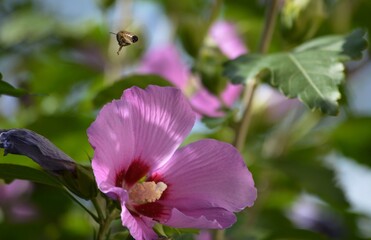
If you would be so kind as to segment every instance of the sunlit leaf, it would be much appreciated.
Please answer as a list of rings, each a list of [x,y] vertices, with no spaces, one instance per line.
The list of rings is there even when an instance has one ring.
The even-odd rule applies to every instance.
[[[290,0],[285,1],[282,9],[280,18],[282,35],[284,39],[289,41],[298,42],[308,39],[314,35],[317,31],[326,16],[326,12],[325,5],[323,0],[302,1]]]
[[[343,36],[343,43],[339,49],[339,41],[334,42],[335,45],[329,48],[328,42],[319,44],[320,43],[312,44],[316,47],[304,46],[302,51],[299,47],[296,51],[266,55],[244,55],[234,60],[228,62],[225,66],[225,75],[231,78],[234,83],[243,83],[255,77],[266,70],[270,73],[270,84],[278,89],[290,98],[298,98],[313,110],[318,109],[327,114],[334,115],[338,113],[338,101],[341,96],[339,90],[339,86],[344,78],[344,66],[342,62],[359,57],[362,51],[367,45],[364,38],[365,33],[362,31],[356,31],[347,36]]]
[[[171,83],[159,76],[155,75],[133,75],[124,78],[116,82],[112,85],[100,91],[94,99],[94,105],[98,107],[110,102],[114,99],[119,99],[121,96],[124,90],[129,88],[135,86],[145,89],[148,85],[167,86],[171,86]]]
[[[338,52],[353,59],[358,59],[362,57],[362,50],[367,48],[367,42],[365,39],[366,34],[364,30],[360,29],[356,29],[348,35],[346,36],[337,35],[320,37],[313,40],[308,41],[294,49],[295,52],[299,52],[312,50],[316,50],[333,51]]]
[[[7,21],[4,21],[0,29],[0,42],[6,46],[14,45],[23,42],[30,42],[35,41],[46,36],[52,31],[56,24],[55,19],[42,13],[42,11],[35,11],[26,10],[22,11],[19,11],[13,14],[11,14]],[[46,22],[45,19],[49,19]]]

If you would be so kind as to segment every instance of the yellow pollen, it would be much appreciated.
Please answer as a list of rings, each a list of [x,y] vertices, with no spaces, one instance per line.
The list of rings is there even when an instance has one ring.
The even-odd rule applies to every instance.
[[[159,200],[162,195],[162,193],[166,190],[167,186],[165,183],[161,182],[156,183],[152,181],[153,182],[148,182],[136,183],[129,191],[129,197],[131,201],[137,204],[141,204],[154,202],[157,200]]]

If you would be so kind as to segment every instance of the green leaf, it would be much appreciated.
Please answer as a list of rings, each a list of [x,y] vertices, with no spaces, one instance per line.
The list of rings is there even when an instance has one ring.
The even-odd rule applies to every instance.
[[[371,150],[370,146],[371,140],[371,117],[363,117],[357,118],[349,119],[338,126],[332,133],[330,138],[335,148],[346,156],[347,156],[362,164],[367,164],[365,165],[371,166],[370,155],[371,157]]]
[[[51,32],[56,25],[55,19],[49,15],[44,14],[43,11],[35,11],[28,9],[21,11],[17,11],[12,14],[10,14],[6,21],[3,21],[0,30],[0,43],[6,47],[24,42],[28,42],[26,43],[37,41],[46,36]],[[34,27],[23,27],[25,26],[36,26]],[[46,18],[49,21],[45,21]]]
[[[287,0],[282,9],[280,17],[282,35],[285,40],[293,42],[302,42],[303,40],[311,38],[317,31],[320,27],[323,21],[326,17],[325,1],[319,0],[307,1],[303,1]]]
[[[296,185],[301,189],[313,194],[319,197],[323,200],[327,202],[332,206],[339,209],[347,209],[349,205],[342,190],[335,184],[335,172],[327,167],[317,159],[320,158],[317,147],[316,149],[309,147],[310,148],[296,149],[287,154],[274,163],[275,167],[280,170]]]
[[[22,89],[18,89],[14,87],[8,83],[4,81],[2,81],[2,75],[0,72],[0,96],[3,95],[7,95],[11,96],[18,97],[28,94],[26,93],[28,92]]]
[[[324,51],[307,51],[309,52],[287,53],[282,53],[263,56],[252,56],[246,55],[237,59],[233,64],[236,64],[239,69],[235,69],[235,66],[227,66],[227,70],[226,74],[230,76],[235,83],[240,83],[248,80],[254,77],[264,70],[269,69],[271,74],[270,79],[270,83],[290,98],[298,98],[312,109],[319,109],[323,112],[332,115],[336,115],[338,110],[337,100],[341,97],[337,87],[342,81],[344,77],[343,71],[344,69],[343,65],[339,62],[339,58],[336,52],[331,53]]]
[[[296,228],[294,224],[287,218],[287,214],[283,211],[271,209],[263,209],[260,213],[257,221],[258,223],[258,227],[266,231],[267,236],[263,236],[257,239],[269,240],[274,239],[298,239],[302,240],[307,239],[309,240],[314,239],[319,240],[327,238],[319,233],[313,232],[309,230]]]
[[[167,86],[173,86],[168,81],[159,76],[155,75],[134,75],[123,78],[115,83],[99,92],[93,101],[96,107],[100,107],[114,99],[119,99],[121,96],[124,90],[129,88],[133,86],[136,86],[144,89],[145,88],[150,85]]]
[[[224,74],[230,78],[235,83],[243,83],[267,71],[270,73],[270,85],[276,87],[288,97],[293,98],[297,97],[310,108],[314,110],[318,109],[327,114],[336,115],[338,111],[338,101],[340,98],[339,86],[344,78],[344,66],[342,62],[361,56],[361,52],[367,44],[364,38],[365,31],[358,30],[347,36],[343,36],[341,41],[335,41],[333,46],[328,39],[317,40],[310,44],[308,43],[298,48],[294,52],[279,53],[267,55],[244,55],[236,59],[226,63]]]
[[[60,183],[54,178],[52,176],[41,170],[25,166],[13,164],[1,163],[0,166],[0,178],[7,180],[22,179],[44,184],[49,185],[55,187],[62,187]]]
[[[328,36],[320,37],[313,40],[307,42],[301,45],[294,49],[295,52],[299,52],[313,50],[321,50],[338,52],[343,55],[350,57],[352,59],[358,59],[362,57],[362,50],[366,49],[368,44],[365,37],[367,33],[361,29],[356,29],[345,37],[340,35]]]

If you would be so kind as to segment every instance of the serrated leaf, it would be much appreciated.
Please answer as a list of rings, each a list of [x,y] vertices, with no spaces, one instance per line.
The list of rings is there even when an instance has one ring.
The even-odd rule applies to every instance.
[[[159,76],[155,75],[133,75],[124,78],[116,82],[112,85],[104,89],[97,94],[93,101],[95,106],[100,107],[114,99],[119,99],[121,96],[124,90],[129,88],[135,86],[145,89],[148,85],[169,86],[173,86],[168,81]]]
[[[305,45],[292,52],[271,54],[263,56],[261,55],[244,55],[236,59],[226,63],[224,74],[230,78],[233,83],[243,83],[255,77],[265,71],[270,72],[270,84],[278,89],[289,98],[298,98],[312,110],[318,109],[327,114],[334,115],[338,112],[338,101],[340,98],[339,86],[344,78],[344,66],[342,62],[358,57],[362,54],[361,52],[367,45],[363,31],[358,30],[347,36],[343,36],[342,40],[336,41],[331,46],[329,40],[318,40],[314,43]],[[338,43],[342,43],[340,48]]]
[[[2,75],[0,72],[0,96],[3,95],[7,95],[17,97],[23,96],[24,95],[28,92],[22,89],[18,89],[13,86],[10,84],[4,81],[2,81]]]
[[[345,37],[340,35],[328,36],[320,37],[313,40],[308,41],[294,49],[295,52],[307,51],[312,50],[318,50],[333,51],[338,52],[343,55],[351,58],[352,59],[358,59],[362,57],[362,50],[366,49],[367,47],[366,32],[361,29],[356,29]]]
[[[320,109],[322,112],[333,115],[337,113],[338,106],[337,101],[340,97],[338,86],[341,82],[344,76],[343,72],[344,68],[342,64],[338,61],[339,58],[336,52],[331,53],[325,51],[318,50],[312,51],[293,53],[281,53],[264,56],[254,56],[246,55],[237,59],[232,63],[236,66],[227,66],[226,74],[231,78],[234,83],[240,83],[248,80],[254,77],[267,68],[270,72],[270,84],[277,88],[289,98],[298,98],[312,109]]]

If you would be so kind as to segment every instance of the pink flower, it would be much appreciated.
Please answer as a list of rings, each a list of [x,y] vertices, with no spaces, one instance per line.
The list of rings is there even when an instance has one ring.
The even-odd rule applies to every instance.
[[[209,35],[210,35],[224,55],[231,59],[237,58],[239,56],[247,53],[247,49],[241,40],[237,33],[237,31],[235,27],[232,23],[224,21],[218,21],[211,27]]]
[[[201,82],[192,75],[189,69],[182,60],[180,54],[174,45],[167,45],[149,51],[144,57],[138,69],[138,72],[143,73],[160,75],[182,90],[189,98],[193,109],[201,115],[212,117],[222,117],[224,114],[221,107],[231,107],[238,98],[242,89],[242,85],[235,85],[228,83],[223,93],[219,97],[212,94],[204,87],[202,86]],[[210,38],[214,41],[224,55],[231,59],[243,54],[247,53],[247,49],[239,37],[233,24],[223,21],[219,21],[212,26],[209,33]]]
[[[157,235],[152,228],[156,222],[178,228],[213,228],[220,229],[230,227],[236,220],[234,213],[242,210],[248,206],[252,206],[256,198],[256,192],[252,176],[238,151],[229,144],[210,139],[202,140],[177,149],[190,132],[195,122],[195,114],[179,89],[171,87],[150,86],[145,90],[135,87],[125,90],[120,100],[115,100],[103,107],[96,119],[88,129],[89,141],[95,150],[92,166],[99,189],[109,196],[120,201],[122,209],[121,216],[122,224],[128,228],[132,236],[136,239],[157,239]]]
[[[174,45],[168,45],[166,46],[159,47],[150,51],[144,56],[140,65],[138,69],[138,72],[146,74],[156,74],[163,77],[169,81],[177,87],[184,90],[186,87],[191,74],[188,68],[184,63],[181,58],[180,54],[177,49]]]
[[[0,184],[0,205],[5,215],[10,221],[15,222],[25,222],[30,221],[36,218],[37,214],[35,207],[28,201],[33,188],[32,184],[28,181],[22,180],[15,180],[8,184]]]

